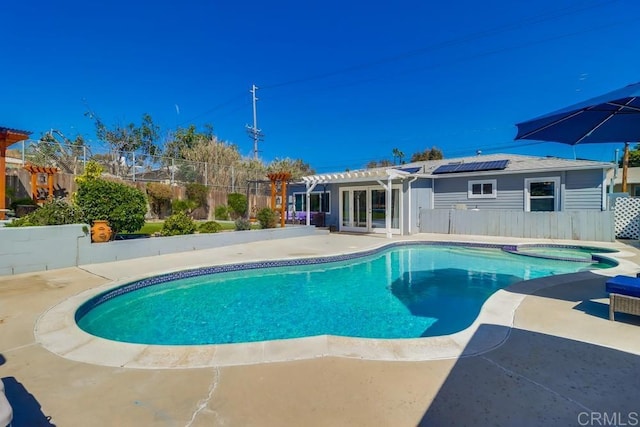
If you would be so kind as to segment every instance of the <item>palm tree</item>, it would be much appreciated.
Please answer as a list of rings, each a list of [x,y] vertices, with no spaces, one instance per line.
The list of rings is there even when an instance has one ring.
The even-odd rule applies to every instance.
[[[396,158],[398,159],[400,164],[404,164],[403,160],[405,156],[405,155],[401,150],[397,148],[393,148],[392,153],[394,160],[394,164],[396,164],[395,160]]]

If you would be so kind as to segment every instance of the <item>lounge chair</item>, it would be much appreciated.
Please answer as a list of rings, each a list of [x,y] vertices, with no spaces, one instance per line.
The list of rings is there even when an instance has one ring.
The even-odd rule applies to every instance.
[[[613,322],[615,312],[619,312],[636,315],[640,315],[640,278],[620,275],[618,275],[606,281],[606,290],[609,294],[610,301],[609,308],[609,317]]]
[[[11,406],[5,395],[4,383],[0,378],[0,426],[10,426],[13,418],[13,411]]]

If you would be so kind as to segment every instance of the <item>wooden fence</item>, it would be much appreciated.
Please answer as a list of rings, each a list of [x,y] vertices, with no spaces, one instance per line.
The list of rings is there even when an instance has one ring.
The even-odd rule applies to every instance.
[[[422,209],[420,213],[420,231],[429,233],[483,235],[514,237],[580,240],[603,241],[614,241],[614,212],[593,210],[552,212],[529,212],[502,210],[488,210]]]
[[[7,188],[12,194],[14,199],[31,198],[31,176],[29,172],[21,168],[12,168],[7,171]],[[208,209],[200,208],[193,212],[194,219],[213,219],[214,210],[217,205],[227,205],[227,197],[230,191],[209,188],[207,199]],[[54,197],[69,199],[77,189],[74,175],[61,172],[54,175]],[[248,206],[251,211],[257,211],[262,208],[269,207],[271,202],[269,185],[260,185],[256,188],[252,186],[248,195]],[[173,199],[186,199],[186,185],[182,184],[172,184]],[[140,181],[126,181],[115,178],[109,178],[135,187],[146,193],[146,182]],[[160,219],[170,214],[170,209],[161,209]],[[237,188],[236,192],[247,195],[247,188]],[[153,218],[157,216],[149,209],[148,217]]]

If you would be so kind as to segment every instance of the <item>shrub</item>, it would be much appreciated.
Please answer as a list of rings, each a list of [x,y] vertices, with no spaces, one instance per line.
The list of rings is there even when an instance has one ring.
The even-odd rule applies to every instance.
[[[184,213],[190,215],[193,210],[197,207],[194,201],[188,200],[172,200],[172,211],[175,215],[175,213]]]
[[[162,214],[163,207],[168,205],[171,200],[173,196],[173,192],[170,185],[159,183],[149,182],[146,186],[147,195],[149,196],[151,209],[158,217]]]
[[[266,207],[258,211],[256,217],[262,229],[269,228],[275,228],[277,224],[277,216],[275,211],[270,208]]]
[[[230,193],[227,197],[227,202],[232,215],[235,218],[243,217],[246,214],[248,205],[246,196],[244,194],[236,193]]]
[[[27,205],[32,206],[36,205],[32,198],[19,198],[21,199],[16,199],[12,201],[10,205],[10,209],[15,211],[17,206],[20,205]]]
[[[241,231],[250,230],[251,228],[251,224],[249,220],[244,218],[238,218],[235,222],[235,227],[236,231]]]
[[[135,232],[144,226],[147,209],[145,194],[141,191],[124,184],[96,178],[80,182],[75,197],[75,203],[83,211],[84,221],[90,224],[95,220],[107,220],[115,235],[121,232]]]
[[[227,220],[229,219],[229,215],[228,208],[226,205],[220,205],[216,206],[214,211],[215,219],[220,220]]]
[[[191,234],[195,233],[196,229],[196,225],[194,221],[187,214],[183,212],[179,212],[170,216],[166,219],[160,232],[162,236],[184,235]]]
[[[195,207],[208,207],[207,201],[208,193],[208,189],[205,185],[197,183],[189,183],[186,187],[186,196],[188,200],[195,202]]]
[[[222,226],[218,223],[214,221],[208,221],[199,225],[198,230],[201,233],[215,233],[219,232],[222,228]]]
[[[103,171],[103,167],[96,161],[90,160],[86,165],[83,174],[76,177],[75,180],[78,185],[90,180],[99,179]]]
[[[53,199],[44,203],[42,207],[23,217],[14,220],[6,225],[12,227],[38,226],[55,225],[74,224],[83,223],[83,216],[81,210],[77,207],[70,204],[63,199]]]

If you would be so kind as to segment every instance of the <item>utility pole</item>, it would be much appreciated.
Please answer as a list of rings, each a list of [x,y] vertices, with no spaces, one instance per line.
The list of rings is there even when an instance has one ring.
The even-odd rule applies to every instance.
[[[252,95],[253,115],[253,126],[246,125],[250,138],[252,138],[253,142],[253,149],[254,159],[257,160],[258,158],[258,142],[262,140],[263,136],[262,132],[257,126],[257,111],[256,106],[258,98],[256,96],[256,92],[258,88],[254,83],[250,91]]]

